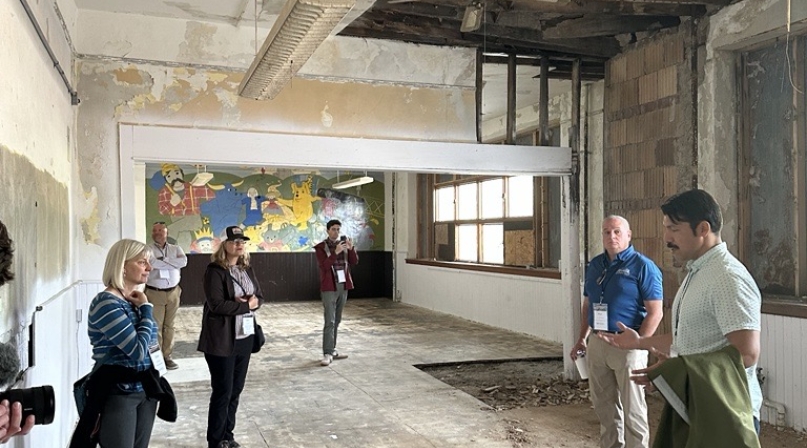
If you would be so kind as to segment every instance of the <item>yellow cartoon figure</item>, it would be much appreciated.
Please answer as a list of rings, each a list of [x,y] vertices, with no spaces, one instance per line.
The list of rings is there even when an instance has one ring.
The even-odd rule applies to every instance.
[[[306,230],[308,227],[308,221],[313,215],[313,202],[320,200],[322,198],[310,195],[313,181],[309,176],[308,179],[299,185],[295,184],[291,185],[293,196],[291,200],[279,198],[276,202],[291,207],[294,217],[289,223],[298,227],[298,230]]]

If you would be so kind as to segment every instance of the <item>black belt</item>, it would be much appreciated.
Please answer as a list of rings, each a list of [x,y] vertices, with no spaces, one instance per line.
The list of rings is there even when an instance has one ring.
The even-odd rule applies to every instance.
[[[175,286],[168,288],[159,288],[153,287],[149,285],[146,285],[146,288],[149,289],[158,291],[163,292],[169,292],[174,290],[177,286]]]

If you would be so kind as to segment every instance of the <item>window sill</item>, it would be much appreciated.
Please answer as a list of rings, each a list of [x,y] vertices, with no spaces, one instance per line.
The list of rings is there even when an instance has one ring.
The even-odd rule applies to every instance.
[[[761,310],[765,314],[777,315],[789,317],[807,319],[807,303],[796,300],[787,300],[768,298],[763,298]]]
[[[482,272],[488,272],[511,275],[553,279],[561,279],[561,272],[555,269],[539,268],[528,268],[508,266],[490,265],[471,263],[453,262],[419,259],[406,259],[407,264],[421,265]]]

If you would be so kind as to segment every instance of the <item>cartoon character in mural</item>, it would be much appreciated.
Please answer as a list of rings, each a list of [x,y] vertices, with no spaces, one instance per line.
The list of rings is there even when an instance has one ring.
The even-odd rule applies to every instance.
[[[263,237],[263,234],[267,227],[267,224],[256,226],[250,226],[243,229],[243,234],[250,239],[245,242],[245,249],[250,252],[268,251],[268,246]]]
[[[266,245],[266,250],[269,252],[286,252],[290,251],[290,247],[284,243],[284,242],[281,238],[279,231],[274,229],[270,227],[263,234],[263,239]]]
[[[242,184],[243,180],[236,183],[226,183],[222,185],[210,185],[210,188],[216,191],[216,197],[206,202],[201,205],[201,211],[210,221],[210,225],[212,232],[216,235],[222,235],[227,227],[238,224],[240,221],[242,206],[242,200],[245,196],[244,193],[239,192],[235,189]]]
[[[161,167],[161,174],[164,180],[164,184],[158,193],[158,205],[159,213],[168,216],[175,216],[200,215],[200,205],[205,202],[215,198],[216,194],[206,183],[201,185],[195,186],[188,182],[184,182],[184,171],[175,164],[164,163]]]
[[[278,202],[278,198],[282,196],[278,189],[279,183],[271,185],[267,188],[267,194],[266,199],[262,204],[264,221],[270,225],[273,230],[277,231],[294,219],[294,214],[289,206],[283,205]]]
[[[261,224],[264,220],[262,203],[267,200],[266,198],[258,194],[258,190],[254,187],[250,187],[247,192],[246,196],[240,201],[245,207],[245,217],[243,223],[244,226],[256,226]]]
[[[194,233],[196,238],[190,245],[190,253],[213,253],[218,245],[218,241],[214,236],[209,227],[204,227]]]
[[[216,197],[215,191],[207,185],[206,181],[196,184],[192,184],[184,181],[184,172],[178,165],[170,163],[163,163],[159,172],[155,173],[151,180],[150,184],[158,193],[157,205],[159,213],[170,218],[171,222],[167,224],[169,233],[176,236],[177,244],[187,248],[194,239],[193,232],[203,226],[200,215],[202,205]]]
[[[322,199],[311,194],[313,180],[310,176],[299,185],[295,183],[291,185],[293,196],[291,200],[281,198],[277,199],[277,203],[291,207],[294,216],[289,222],[300,230],[304,230],[308,228],[308,223],[314,219],[314,214],[313,203]]]

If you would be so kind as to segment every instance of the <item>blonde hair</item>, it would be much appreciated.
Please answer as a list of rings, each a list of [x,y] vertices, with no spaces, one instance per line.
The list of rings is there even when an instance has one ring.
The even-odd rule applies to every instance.
[[[105,286],[120,289],[125,288],[123,276],[124,265],[127,261],[144,256],[148,257],[151,253],[147,246],[143,243],[135,240],[127,239],[122,239],[114,244],[110,248],[106,258],[102,279]]]
[[[229,268],[229,264],[227,260],[227,256],[225,248],[226,240],[221,242],[215,252],[211,254],[211,261],[227,269]],[[250,266],[250,253],[245,250],[243,255],[238,258],[236,265],[240,267],[245,269]]]

